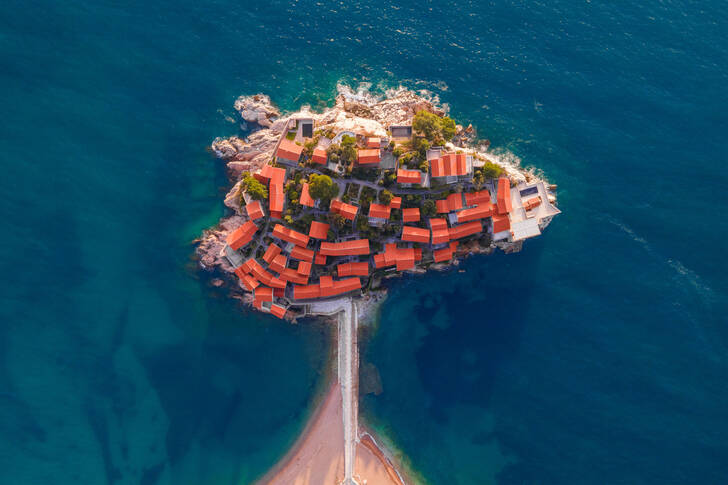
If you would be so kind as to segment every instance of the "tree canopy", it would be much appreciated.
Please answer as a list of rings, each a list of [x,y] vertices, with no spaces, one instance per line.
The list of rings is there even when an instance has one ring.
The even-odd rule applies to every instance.
[[[268,198],[268,188],[255,178],[248,173],[244,173],[242,180],[242,186],[245,191],[255,200],[260,200]]]
[[[393,197],[393,193],[388,190],[384,189],[384,190],[380,191],[378,196],[381,203],[386,205],[390,203]]]
[[[339,188],[328,175],[312,174],[309,177],[309,194],[314,199],[330,200],[338,195]]]
[[[423,110],[415,114],[412,125],[414,130],[422,134],[430,144],[441,144],[452,139],[456,131],[455,121],[448,117],[441,117],[433,113]]]

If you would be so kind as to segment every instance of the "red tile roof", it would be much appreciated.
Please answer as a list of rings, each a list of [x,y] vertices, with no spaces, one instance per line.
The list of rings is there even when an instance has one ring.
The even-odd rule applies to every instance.
[[[439,250],[433,251],[434,260],[438,263],[451,260],[457,247],[457,241],[452,241],[448,247]]]
[[[260,286],[254,290],[254,295],[256,300],[265,301],[272,301],[273,297],[273,290],[272,288]]]
[[[366,143],[367,148],[380,148],[381,144],[381,139],[377,137],[368,137]]]
[[[277,317],[281,319],[283,319],[287,311],[288,310],[284,307],[276,304],[272,304],[270,309],[270,313]]]
[[[475,205],[491,202],[491,196],[490,192],[486,189],[483,190],[469,193],[465,193],[466,205],[470,206]]]
[[[309,240],[309,236],[306,235],[284,226],[280,224],[276,224],[272,233],[273,236],[285,241],[304,247],[308,244]]]
[[[252,201],[246,205],[246,211],[251,220],[256,220],[265,216],[260,202],[260,201],[256,200]]]
[[[358,211],[358,207],[341,201],[337,199],[333,199],[330,205],[331,212],[338,213],[343,217],[350,220],[354,220]]]
[[[369,210],[369,218],[385,219],[389,219],[390,215],[391,207],[388,205],[384,205],[375,203],[371,203]]]
[[[464,224],[460,224],[456,226],[450,227],[450,239],[457,239],[481,232],[483,230],[481,221],[477,220],[476,221],[468,222]]]
[[[260,178],[263,178],[263,182],[267,182],[281,184],[285,181],[285,176],[286,172],[284,168],[278,167],[274,167],[269,164],[265,164],[262,168],[260,173],[258,174]]]
[[[326,256],[319,253],[317,254],[316,254],[314,259],[314,263],[318,265],[325,265],[326,263]]]
[[[493,230],[493,234],[504,231],[510,230],[510,222],[508,214],[497,214],[492,216]]]
[[[318,284],[303,286],[294,286],[293,298],[297,300],[310,299],[333,296],[356,290],[361,288],[361,280],[357,277],[348,278],[336,281],[333,281],[330,276],[322,276]]]
[[[414,248],[398,248],[396,244],[390,243],[385,246],[385,251],[374,256],[375,267],[378,268],[389,266],[396,265],[396,269],[400,271],[410,269],[414,267],[415,261],[421,259],[421,251],[418,251]]]
[[[498,214],[503,215],[512,212],[512,206],[510,190],[510,180],[506,177],[500,177],[498,181],[497,198],[497,206]]]
[[[448,195],[446,199],[436,200],[436,208],[438,213],[446,213],[462,209],[463,205],[461,193],[453,193]]]
[[[315,148],[313,152],[312,159],[313,162],[319,164],[326,164],[327,160],[327,154],[325,149],[321,148]]]
[[[253,236],[258,229],[255,223],[251,221],[247,221],[228,235],[225,242],[234,250],[236,250],[243,246],[248,244],[252,240]]]
[[[523,205],[524,210],[528,211],[540,205],[542,201],[540,196],[535,198],[532,198],[524,202]]]
[[[379,164],[381,158],[379,149],[358,149],[357,152],[357,162],[360,164],[364,164],[368,165],[373,164]]]
[[[420,212],[419,208],[406,208],[402,209],[403,221],[406,222],[416,222],[420,220]]]
[[[314,207],[314,201],[310,195],[309,190],[309,183],[303,183],[302,188],[301,195],[299,200],[300,204],[309,207]]]
[[[277,255],[281,253],[281,248],[277,245],[275,243],[271,243],[266,250],[263,256],[264,261],[269,264]]]
[[[397,169],[397,182],[403,184],[417,184],[421,183],[421,176],[422,172],[415,170]]]
[[[319,298],[321,293],[319,284],[315,284],[313,285],[302,286],[300,285],[294,285],[293,290],[293,298],[296,300],[308,299],[312,299]]]
[[[390,204],[389,204],[391,208],[394,208],[399,209],[401,206],[402,200],[403,199],[399,196],[392,198]]]
[[[297,273],[303,276],[309,276],[312,268],[312,263],[308,261],[300,261],[296,270]]]
[[[369,276],[369,266],[368,262],[352,262],[350,263],[344,263],[337,265],[337,272],[339,277],[348,276]]]
[[[295,162],[298,162],[303,151],[303,146],[297,145],[295,142],[284,137],[281,141],[275,156],[281,158]]]
[[[431,161],[431,172],[433,177],[458,176],[467,175],[467,163],[466,154],[462,153],[458,154],[452,153],[443,153],[440,158]]]
[[[294,246],[290,253],[291,258],[304,261],[312,262],[314,257],[314,251],[312,250],[303,248],[299,246]]]
[[[435,230],[439,230],[446,229],[448,226],[447,219],[443,218],[430,218],[429,220],[431,229],[434,231]]]
[[[297,269],[285,268],[280,275],[280,279],[284,281],[300,284],[304,285],[308,283],[308,275],[303,275],[299,273]]]
[[[430,241],[430,230],[411,226],[403,226],[402,235],[402,240],[405,241],[427,243]]]
[[[495,208],[492,203],[488,202],[480,205],[457,212],[457,219],[458,223],[466,222],[481,219],[492,216],[495,212]]]
[[[273,258],[269,265],[269,268],[279,274],[283,272],[287,265],[287,257],[283,254],[279,254]]]
[[[436,205],[437,213],[448,213],[449,211],[449,207],[447,199],[436,200]]]
[[[446,218],[431,218],[429,220],[432,233],[432,244],[441,244],[449,241],[450,238],[448,224]]]
[[[284,198],[283,185],[278,183],[271,182],[269,189],[269,209],[271,217],[280,218],[283,209],[284,203]]]
[[[260,283],[252,275],[248,274],[246,270],[241,266],[234,270],[235,274],[239,277],[245,288],[249,291],[253,291]]]
[[[316,221],[312,221],[310,226],[309,233],[309,237],[316,239],[325,240],[328,236],[328,231],[330,226],[329,224],[323,223]]]
[[[369,243],[369,239],[358,239],[358,240],[339,242],[322,242],[320,247],[319,254],[327,256],[339,256],[362,255],[370,253]]]

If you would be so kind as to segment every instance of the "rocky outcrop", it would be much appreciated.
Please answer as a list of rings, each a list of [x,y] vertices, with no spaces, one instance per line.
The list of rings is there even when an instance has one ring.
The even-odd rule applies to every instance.
[[[245,122],[262,127],[271,127],[276,118],[280,117],[280,112],[272,103],[269,96],[262,94],[258,94],[251,96],[242,96],[237,99],[234,104],[234,108],[238,111],[241,117]]]

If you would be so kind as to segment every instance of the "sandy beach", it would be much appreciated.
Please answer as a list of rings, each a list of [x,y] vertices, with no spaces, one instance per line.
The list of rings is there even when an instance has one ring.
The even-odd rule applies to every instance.
[[[259,485],[267,484],[274,485],[338,485],[344,479],[344,430],[342,414],[342,397],[339,382],[335,381],[328,390],[322,403],[313,416],[302,436],[293,447],[273,469],[256,483]],[[394,468],[387,460],[369,435],[364,435],[356,448],[356,459],[354,471],[354,477],[360,485],[403,485]]]

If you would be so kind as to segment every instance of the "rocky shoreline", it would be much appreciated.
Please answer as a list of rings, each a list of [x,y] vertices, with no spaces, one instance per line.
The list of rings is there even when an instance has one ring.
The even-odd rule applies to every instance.
[[[448,107],[440,105],[438,99],[423,93],[419,94],[404,88],[389,90],[381,98],[364,91],[357,92],[340,85],[334,106],[316,114],[305,105],[298,112],[282,114],[267,95],[240,96],[233,105],[240,116],[242,128],[253,130],[245,139],[238,137],[216,138],[211,145],[212,152],[226,163],[227,173],[232,186],[225,197],[224,203],[230,210],[230,214],[222,218],[216,226],[205,231],[197,243],[196,253],[201,269],[214,273],[213,285],[230,287],[233,296],[246,304],[253,303],[251,294],[244,291],[238,278],[233,275],[234,269],[224,255],[225,240],[228,234],[249,219],[239,204],[241,193],[241,177],[244,172],[254,173],[271,159],[281,135],[291,119],[305,117],[313,119],[319,128],[335,133],[353,131],[373,136],[387,136],[385,127],[410,123],[416,112],[423,110],[442,115],[448,113]],[[477,140],[473,126],[463,127],[459,125],[450,146],[481,159],[500,165],[513,184],[543,180],[539,176],[489,151],[489,142]],[[508,253],[521,251],[522,242],[480,242],[476,240],[459,245],[452,262],[429,265],[429,269],[442,271],[458,264],[459,260],[473,254],[491,254],[496,248]],[[415,272],[424,273],[426,269],[418,268]],[[557,187],[546,185],[552,190]]]

